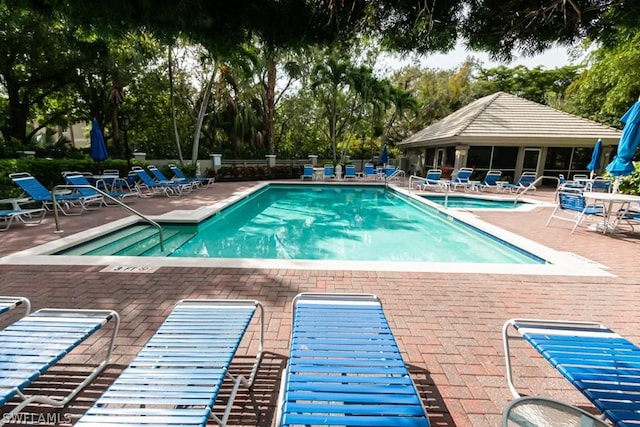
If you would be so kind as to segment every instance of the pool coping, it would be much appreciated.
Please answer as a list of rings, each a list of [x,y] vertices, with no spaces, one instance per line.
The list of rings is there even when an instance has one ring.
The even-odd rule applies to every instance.
[[[154,270],[160,267],[192,267],[215,268],[321,270],[332,270],[418,272],[536,275],[591,276],[613,277],[606,267],[571,253],[557,251],[522,237],[481,220],[468,210],[447,209],[432,202],[426,203],[424,198],[407,189],[390,185],[393,190],[434,208],[446,215],[466,223],[547,261],[547,264],[493,264],[365,261],[282,260],[274,259],[159,257],[87,256],[49,255],[108,233],[118,228],[139,222],[138,217],[127,217],[0,258],[0,264],[39,265],[62,265],[142,267]],[[195,223],[222,210],[228,206],[271,184],[265,181],[210,206],[192,210],[176,210],[160,215],[148,217],[154,220],[169,221],[176,223]],[[287,183],[284,185],[336,185],[331,183]],[[370,183],[354,182],[340,185],[385,185],[380,183]]]

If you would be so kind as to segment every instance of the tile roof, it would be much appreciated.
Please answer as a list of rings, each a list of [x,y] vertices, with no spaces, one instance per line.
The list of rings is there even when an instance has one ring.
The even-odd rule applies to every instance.
[[[477,100],[411,136],[398,144],[402,147],[421,146],[439,143],[480,143],[484,142],[511,143],[526,139],[530,141],[544,139],[548,142],[572,144],[593,144],[596,139],[602,139],[604,143],[617,144],[621,134],[619,130],[596,122],[573,115],[503,92],[498,92]]]

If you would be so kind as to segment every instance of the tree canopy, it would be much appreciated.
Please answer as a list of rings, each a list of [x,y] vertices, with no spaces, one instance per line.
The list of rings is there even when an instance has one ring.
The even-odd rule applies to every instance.
[[[417,1],[413,0],[239,0],[222,2],[206,0],[188,0],[177,2],[170,0],[138,1],[132,0],[8,0],[9,5],[27,7],[49,14],[58,13],[79,25],[89,26],[103,32],[120,33],[143,28],[162,39],[184,36],[213,50],[221,51],[233,48],[255,35],[273,46],[287,46],[344,40],[355,34],[367,34],[383,41],[385,48],[409,51],[447,51],[453,48],[458,39],[464,39],[471,48],[487,51],[499,58],[509,58],[514,50],[529,54],[542,51],[555,43],[568,44],[586,37],[606,41],[611,35],[614,26],[637,28],[637,17],[640,10],[640,0],[440,0]]]

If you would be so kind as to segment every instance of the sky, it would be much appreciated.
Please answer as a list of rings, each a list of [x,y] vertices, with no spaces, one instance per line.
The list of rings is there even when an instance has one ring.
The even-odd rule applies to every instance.
[[[466,50],[465,47],[459,44],[456,49],[446,54],[434,54],[426,56],[403,58],[385,58],[377,64],[379,69],[383,74],[387,71],[391,72],[404,66],[408,65],[412,62],[418,61],[422,67],[442,69],[454,69],[459,67],[465,60],[468,56],[472,56],[480,60],[486,68],[494,67],[502,64],[509,67],[514,67],[518,65],[523,65],[529,68],[540,66],[547,69],[551,69],[577,63],[569,58],[567,47],[555,47],[533,57],[525,57],[519,56],[509,63],[502,63],[489,60],[488,54],[481,52],[471,52]]]

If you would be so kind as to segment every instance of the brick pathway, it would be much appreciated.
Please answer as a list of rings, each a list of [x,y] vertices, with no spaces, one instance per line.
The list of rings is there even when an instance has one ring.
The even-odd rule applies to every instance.
[[[392,328],[423,397],[433,426],[498,426],[502,410],[511,397],[505,381],[501,328],[506,319],[514,317],[569,318],[600,321],[639,344],[640,330],[637,326],[637,308],[640,297],[637,257],[640,252],[640,235],[606,236],[580,228],[571,236],[569,223],[558,221],[544,227],[551,208],[538,208],[531,212],[482,212],[478,217],[555,249],[572,252],[607,266],[617,278],[378,272],[373,264],[370,272],[253,269],[163,268],[152,274],[100,273],[101,267],[0,265],[0,295],[22,295],[30,298],[35,309],[46,307],[108,308],[117,310],[123,318],[114,356],[114,363],[103,376],[60,413],[74,421],[90,406],[109,383],[133,357],[166,317],[175,302],[182,298],[248,298],[262,300],[266,313],[266,355],[254,390],[260,409],[256,415],[250,405],[237,404],[230,425],[269,426],[272,422],[280,377],[288,352],[292,297],[301,292],[372,292],[381,297]],[[127,212],[118,208],[109,208],[76,217],[61,218],[64,234],[54,234],[53,215],[48,215],[44,224],[33,227],[16,226],[2,234],[1,256],[126,216]],[[515,364],[525,391],[567,401],[587,409],[591,406],[558,373],[526,346],[517,346]],[[217,183],[212,187],[178,199],[157,198],[135,201],[134,207],[144,213],[155,214],[177,209],[188,209],[211,204],[255,183]],[[61,366],[34,385],[38,388],[60,387],[60,380],[89,360],[98,360],[103,337],[89,342]],[[239,356],[231,368],[238,372],[246,370],[249,360]],[[252,353],[256,343],[243,345],[241,355]],[[552,200],[552,194],[539,191],[533,198]],[[44,411],[40,406],[26,409],[35,414]],[[62,425],[68,424],[68,419],[61,417]],[[252,327],[250,338],[257,330]]]

